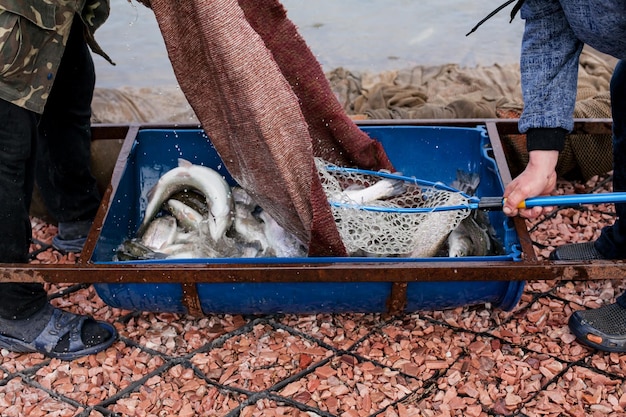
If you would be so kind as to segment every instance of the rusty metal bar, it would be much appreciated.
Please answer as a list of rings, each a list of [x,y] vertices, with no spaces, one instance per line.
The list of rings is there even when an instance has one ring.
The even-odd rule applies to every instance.
[[[487,132],[502,181],[505,186],[512,181],[512,176],[509,168],[508,161],[505,150],[503,146],[498,127],[498,120],[490,120],[485,123]],[[536,262],[537,260],[525,220],[522,218],[517,217],[512,219],[513,224],[519,239],[522,252],[523,261]],[[517,125],[516,121],[510,121],[506,123],[510,130],[514,125],[517,130]]]
[[[566,261],[515,262],[399,262],[395,263],[377,262],[304,263],[292,264],[109,264],[69,265],[45,264],[3,264],[0,276],[1,281],[72,283],[146,283],[169,282],[189,283],[248,282],[403,282],[428,281],[540,280],[559,279],[579,280],[626,278],[626,261]]]
[[[489,121],[485,123],[488,136],[494,153],[494,157],[500,173],[502,181],[505,186],[510,183],[512,179],[504,149],[502,145],[497,125],[494,121]]]
[[[134,143],[134,139],[137,135],[141,125],[129,125],[124,129],[118,126],[107,126],[102,130],[107,133],[116,132],[124,135],[124,141],[113,170],[111,179],[102,197],[100,205],[95,217],[93,224],[82,251],[81,255],[76,264],[85,265],[92,256],[94,250],[99,236],[99,230],[102,226],[111,203],[111,199],[114,197],[126,164]],[[100,129],[93,129],[97,131]]]
[[[196,283],[182,283],[182,303],[186,309],[188,314],[195,317],[200,317],[204,315],[204,312],[202,311],[201,302],[197,289]]]
[[[387,300],[386,305],[387,309],[387,313],[391,315],[395,315],[400,313],[404,311],[407,303],[407,290],[408,284],[405,282],[394,282],[391,287],[390,294]]]

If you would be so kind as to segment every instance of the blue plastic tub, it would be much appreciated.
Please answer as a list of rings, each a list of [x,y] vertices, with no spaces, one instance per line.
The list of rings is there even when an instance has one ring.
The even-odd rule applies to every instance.
[[[125,264],[112,260],[117,248],[122,241],[135,234],[147,203],[146,195],[162,174],[177,166],[177,160],[182,157],[194,163],[209,166],[221,172],[230,183],[235,184],[205,133],[199,129],[141,129],[136,137],[98,238],[91,260],[95,264]],[[344,282],[270,282],[200,283],[196,286],[202,310],[205,314],[216,313],[244,314],[346,312],[385,312],[392,282],[358,282],[358,276]],[[481,179],[477,196],[495,196],[503,194],[503,187],[486,132],[482,125],[472,128],[412,126],[361,126],[365,132],[382,143],[395,168],[407,176],[450,183],[456,178],[457,169],[479,173]],[[496,281],[408,282],[406,312],[441,309],[488,303],[505,311],[516,307],[524,287],[524,281]],[[133,310],[185,313],[182,285],[175,283],[95,284],[96,292],[110,306]],[[482,257],[452,258],[363,258],[362,262],[482,262],[488,261],[517,262],[521,257],[517,235],[506,217],[501,212],[489,212],[490,220],[505,248],[505,255]],[[318,258],[209,258],[186,260],[133,261],[128,263],[160,263],[172,269],[182,263],[260,264],[287,263],[314,265],[343,262],[360,262],[359,258],[322,257]]]

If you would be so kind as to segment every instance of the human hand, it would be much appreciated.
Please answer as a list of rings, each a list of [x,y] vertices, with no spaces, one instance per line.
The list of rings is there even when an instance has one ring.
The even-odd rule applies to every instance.
[[[503,208],[504,215],[513,216],[519,215],[526,218],[532,219],[538,217],[542,214],[553,210],[553,207],[536,207],[528,209],[518,209],[518,207],[525,199],[541,195],[548,195],[553,191],[556,185],[557,176],[556,171],[556,165],[558,161],[559,152],[550,150],[537,150],[529,152],[529,162],[524,171],[509,184],[505,187],[504,196],[505,200]]]

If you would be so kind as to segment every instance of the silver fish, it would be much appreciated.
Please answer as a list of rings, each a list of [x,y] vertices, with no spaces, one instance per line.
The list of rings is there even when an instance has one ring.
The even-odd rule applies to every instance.
[[[238,186],[235,186],[231,188],[232,197],[235,204],[240,205],[246,206],[252,211],[257,205],[253,199],[243,188]]]
[[[209,210],[207,206],[206,199],[203,195],[191,189],[187,189],[173,194],[169,199],[174,199],[179,201],[190,207],[199,213],[203,216],[209,216]]]
[[[175,244],[185,243],[189,243],[197,239],[198,239],[199,234],[198,230],[187,232],[182,229],[179,229],[175,242]]]
[[[470,216],[462,220],[460,224],[450,233],[447,239],[448,251],[448,257],[481,256],[496,255],[501,253],[502,249],[487,213],[479,210],[480,211],[473,211]],[[451,187],[459,190],[470,196],[474,195],[480,183],[480,177],[478,173],[471,173],[458,169],[456,180],[451,183]]]
[[[144,245],[136,239],[127,239],[118,247],[114,259],[116,261],[142,260],[151,259],[164,259],[167,255],[157,252],[156,252]]]
[[[259,220],[255,213],[259,208],[250,196],[241,187],[233,187],[232,192],[235,203],[235,212],[233,228],[239,238],[240,238],[246,243],[252,244],[258,242],[259,248],[246,249],[245,257],[250,257],[255,249],[257,252],[254,257],[259,256],[273,256],[273,252],[270,247],[265,231],[263,222]]]
[[[142,244],[156,251],[158,251],[165,247],[174,243],[177,235],[177,222],[175,217],[167,215],[155,218],[154,220],[150,222],[140,240]]]
[[[204,219],[201,213],[184,203],[175,199],[169,199],[166,203],[168,211],[175,217],[178,222],[178,225],[182,227],[186,231],[198,230],[200,224]]]
[[[480,183],[480,177],[478,173],[471,173],[458,169],[456,173],[456,179],[452,182],[450,186],[470,196],[474,195]]]
[[[265,257],[269,256],[267,252],[260,247],[260,245],[257,245],[253,243],[252,244],[241,246],[241,252],[239,257],[244,258],[250,258]]]
[[[262,211],[259,215],[259,218],[264,222],[264,231],[270,246],[277,257],[302,257],[306,256],[306,248],[295,236],[288,232],[273,219],[266,211]]]
[[[218,257],[213,253],[210,254],[201,250],[198,244],[191,242],[186,242],[184,243],[176,243],[165,248],[160,252],[166,255],[167,259],[190,259],[197,258]]]
[[[208,167],[193,164],[182,158],[178,160],[179,166],[165,173],[150,191],[148,195],[148,203],[143,220],[136,235],[142,236],[150,222],[160,210],[164,202],[175,193],[182,190],[192,188],[198,190],[206,199],[210,212],[208,223],[210,234],[214,241],[218,241],[225,233],[232,224],[232,214],[233,204],[229,185],[219,173]]]
[[[378,181],[372,185],[367,187],[349,187],[342,191],[339,197],[341,201],[345,201],[346,198],[358,204],[364,204],[393,197],[402,194],[405,190],[405,185],[403,181],[386,178]]]
[[[235,206],[234,230],[237,232],[237,236],[247,243],[251,243],[258,242],[263,253],[270,250],[270,245],[267,237],[265,233],[264,224],[255,217],[252,213],[242,206]],[[268,253],[268,257],[272,255]]]
[[[462,221],[448,236],[448,257],[454,257],[477,256],[485,256],[489,254],[492,249],[492,243],[487,229],[484,225],[480,225],[473,216],[469,216]]]

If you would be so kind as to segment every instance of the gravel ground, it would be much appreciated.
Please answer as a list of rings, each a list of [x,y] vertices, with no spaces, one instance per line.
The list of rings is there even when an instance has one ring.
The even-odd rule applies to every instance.
[[[379,314],[268,315],[264,316],[212,315],[198,318],[181,315],[123,311],[104,304],[89,285],[49,285],[52,304],[114,323],[120,333],[120,340],[104,352],[69,362],[47,359],[38,354],[17,354],[0,349],[0,416],[291,416],[295,417],[540,416],[626,416],[626,355],[601,353],[578,344],[568,329],[567,320],[572,311],[612,302],[626,287],[621,280],[594,281],[529,281],[517,308],[507,313],[487,305],[471,306],[442,311],[429,311],[392,317]],[[593,239],[601,226],[615,220],[612,206],[606,205],[578,209],[565,209],[528,224],[538,257],[545,257],[556,244]],[[33,218],[34,236],[39,243],[33,245],[33,262],[75,262],[75,256],[64,256],[47,248],[56,228]],[[560,182],[557,193],[610,191],[610,177],[597,177],[585,184]]]

